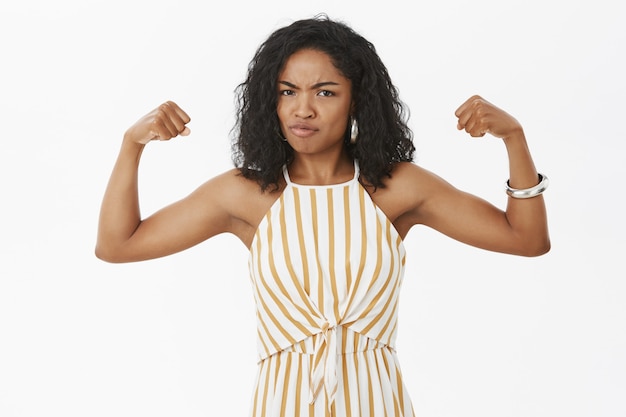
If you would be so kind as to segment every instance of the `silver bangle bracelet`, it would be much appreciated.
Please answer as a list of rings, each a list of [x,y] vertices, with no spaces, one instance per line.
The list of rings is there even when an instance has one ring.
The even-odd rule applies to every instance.
[[[542,194],[548,187],[549,183],[548,177],[538,172],[538,177],[539,183],[532,187],[524,189],[517,189],[511,188],[508,180],[506,181],[505,186],[506,194],[512,198],[521,199],[525,199],[535,197]]]

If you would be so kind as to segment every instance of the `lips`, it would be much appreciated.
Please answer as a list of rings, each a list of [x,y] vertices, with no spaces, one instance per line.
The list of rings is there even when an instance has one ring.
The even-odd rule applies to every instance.
[[[300,137],[308,137],[314,134],[319,130],[315,127],[306,123],[294,123],[296,124],[289,125],[289,129],[295,136]]]

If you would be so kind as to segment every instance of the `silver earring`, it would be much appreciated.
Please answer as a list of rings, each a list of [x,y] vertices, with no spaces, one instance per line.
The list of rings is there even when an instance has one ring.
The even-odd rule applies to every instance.
[[[357,140],[359,132],[358,127],[358,125],[356,119],[352,118],[351,125],[350,138],[350,142],[351,144],[355,144]]]

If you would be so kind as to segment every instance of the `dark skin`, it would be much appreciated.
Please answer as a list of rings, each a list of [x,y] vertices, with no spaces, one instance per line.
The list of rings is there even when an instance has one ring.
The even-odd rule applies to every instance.
[[[262,192],[258,184],[241,176],[235,168],[205,182],[187,197],[164,208],[143,220],[140,215],[137,182],[139,161],[145,145],[153,140],[165,140],[188,135],[190,118],[176,103],[166,102],[140,119],[126,133],[102,203],[96,250],[97,257],[110,262],[130,262],[166,256],[189,248],[221,233],[233,233],[249,248],[259,223],[286,185],[280,182],[278,190]],[[366,187],[374,203],[384,212],[403,239],[414,225],[422,224],[470,245],[492,251],[527,256],[537,256],[547,252],[550,246],[543,196],[522,200],[509,198],[506,210],[502,210],[482,199],[457,189],[438,176],[412,163],[398,163],[393,168],[391,178],[386,179],[384,188],[373,189]],[[343,77],[324,53],[312,50],[303,50],[291,55],[279,77],[278,105],[277,110],[283,133],[294,150],[294,158],[288,168],[292,181],[301,184],[337,184],[351,179],[354,174],[353,162],[348,155],[342,140],[352,110],[351,81]],[[465,130],[471,137],[481,137],[487,134],[503,140],[509,159],[510,185],[515,188],[526,188],[536,185],[538,176],[521,126],[514,117],[478,96],[472,96],[456,110],[458,130]]]

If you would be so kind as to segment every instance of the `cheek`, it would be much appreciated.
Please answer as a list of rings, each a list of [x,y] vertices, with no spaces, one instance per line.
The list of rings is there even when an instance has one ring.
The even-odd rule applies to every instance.
[[[350,115],[349,108],[344,107],[346,106],[341,106],[341,107],[337,109],[336,113],[335,123],[338,127],[344,130],[348,128],[349,121],[350,119]]]
[[[290,104],[290,100],[288,100],[284,97],[279,97],[276,103],[276,111],[279,116],[280,117],[284,117],[288,116],[291,110],[292,104]]]
[[[279,100],[279,103],[277,104],[276,111],[279,121],[283,122],[284,116],[284,112],[285,110],[284,105],[281,104]]]

